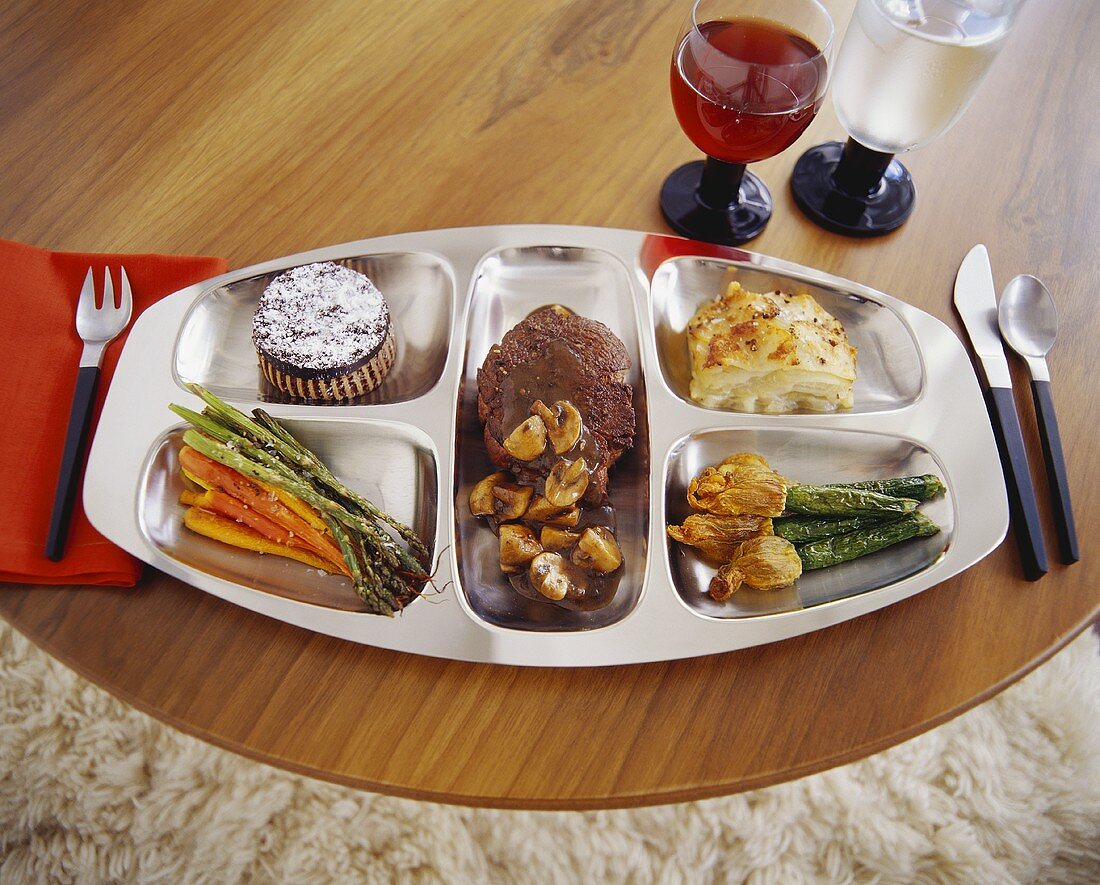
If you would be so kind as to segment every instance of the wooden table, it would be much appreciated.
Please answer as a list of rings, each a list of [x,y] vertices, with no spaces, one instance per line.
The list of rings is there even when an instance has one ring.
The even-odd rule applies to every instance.
[[[1055,652],[1098,615],[1100,560],[1090,540],[1100,514],[1100,476],[1090,451],[1098,421],[1100,146],[1091,110],[1100,102],[1100,83],[1093,49],[1100,40],[1100,7],[1086,0],[1029,6],[970,111],[948,135],[905,159],[919,187],[918,211],[899,234],[863,243],[822,232],[799,215],[786,189],[788,174],[802,149],[842,133],[829,106],[790,151],[756,167],[776,197],[775,218],[751,248],[869,284],[913,303],[959,329],[949,300],[956,267],[973,242],[988,244],[999,286],[1020,271],[1043,277],[1058,301],[1063,326],[1051,361],[1083,550],[1082,562],[1024,583],[1012,540],[959,577],[876,614],[783,643],[695,660],[596,670],[536,670],[455,663],[377,650],[309,633],[238,609],[150,570],[136,589],[7,587],[0,591],[0,613],[51,654],[121,698],[184,731],[265,762],[370,790],[459,803],[550,808],[621,806],[692,799],[763,786],[857,759],[927,730],[993,695]],[[431,0],[419,3],[285,2],[15,3],[0,14],[0,232],[54,249],[221,253],[235,266],[318,246],[404,230],[508,222],[558,222],[663,230],[655,196],[666,172],[696,155],[670,112],[666,66],[687,0],[547,0],[518,4]],[[1018,402],[1038,480],[1042,461],[1024,376],[1017,370]],[[853,2],[827,0],[842,31]],[[1055,555],[1045,482],[1039,484],[1051,555]]]

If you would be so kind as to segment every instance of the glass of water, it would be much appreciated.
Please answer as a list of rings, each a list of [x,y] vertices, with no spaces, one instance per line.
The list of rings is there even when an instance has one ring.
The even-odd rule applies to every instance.
[[[837,116],[850,136],[846,144],[831,142],[811,148],[799,160],[792,175],[791,190],[799,207],[816,223],[834,232],[857,236],[872,236],[890,232],[905,222],[914,208],[916,192],[911,175],[893,156],[923,146],[948,130],[964,112],[1010,31],[1023,0],[859,0],[835,63],[832,87]]]

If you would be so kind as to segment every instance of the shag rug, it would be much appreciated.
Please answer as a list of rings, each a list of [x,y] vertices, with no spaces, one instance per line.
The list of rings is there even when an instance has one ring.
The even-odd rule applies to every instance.
[[[862,761],[786,784],[725,798],[638,810],[597,812],[516,812],[470,809],[390,798],[317,782],[252,762],[179,733],[121,703],[54,661],[0,621],[0,882],[237,882],[241,881],[614,882],[744,881],[759,882],[1100,882],[1100,660],[1095,632],[1089,631],[1037,671],[985,704],[918,738]]]

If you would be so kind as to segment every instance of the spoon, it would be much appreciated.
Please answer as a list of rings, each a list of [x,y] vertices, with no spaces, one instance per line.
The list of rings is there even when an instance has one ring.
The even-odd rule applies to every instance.
[[[1057,310],[1052,297],[1041,281],[1031,275],[1018,275],[1009,282],[1002,295],[998,310],[998,319],[1001,335],[1008,344],[1027,364],[1045,461],[1055,510],[1057,534],[1061,558],[1064,563],[1077,562],[1079,556],[1065,463],[1050,385],[1050,376],[1045,357],[1055,343],[1058,324]]]

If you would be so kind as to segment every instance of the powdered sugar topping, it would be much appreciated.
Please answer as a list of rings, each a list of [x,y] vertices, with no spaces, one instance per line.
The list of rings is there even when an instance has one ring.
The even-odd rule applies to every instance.
[[[301,368],[320,370],[347,367],[372,354],[384,342],[389,326],[388,308],[380,290],[364,275],[330,261],[296,267],[276,277],[264,291],[253,319],[253,341],[266,355]]]

